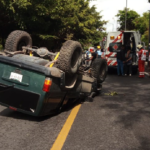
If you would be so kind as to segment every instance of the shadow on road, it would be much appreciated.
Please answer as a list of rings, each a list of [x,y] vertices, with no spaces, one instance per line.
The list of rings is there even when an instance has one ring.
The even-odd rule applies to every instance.
[[[22,120],[27,120],[31,121],[40,122],[50,118],[54,116],[55,115],[51,116],[53,115],[49,116],[51,115],[47,116],[39,117],[31,116],[26,114],[20,113],[22,112],[13,111],[8,108],[4,109],[4,110],[0,112],[0,116],[3,116],[12,118]]]
[[[51,118],[52,117],[56,116],[61,113],[63,112],[72,110],[75,106],[81,103],[81,101],[79,100],[73,100],[71,101],[65,105],[63,106],[61,111],[51,115],[37,117],[28,115],[27,114],[23,114],[23,113],[11,110],[8,108],[7,108],[0,112],[0,116],[3,116],[12,118],[22,120],[27,120],[36,122],[40,122]]]

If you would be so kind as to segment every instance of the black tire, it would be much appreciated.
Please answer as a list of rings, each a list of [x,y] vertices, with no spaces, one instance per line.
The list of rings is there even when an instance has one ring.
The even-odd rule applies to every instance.
[[[72,73],[76,73],[81,63],[82,57],[82,48],[80,43],[76,41],[69,40],[65,42],[61,48],[59,56],[57,62],[57,67],[65,72],[70,74]]]
[[[93,61],[91,68],[93,69],[91,69],[91,73],[92,77],[96,78],[98,83],[100,83],[104,82],[107,75],[107,61],[105,59],[97,58]]]
[[[32,47],[32,39],[31,37],[27,32],[19,30],[14,30],[16,31],[11,32],[6,40],[5,46],[5,50],[10,51],[17,51],[21,50],[20,51],[22,50],[22,46],[25,46]]]

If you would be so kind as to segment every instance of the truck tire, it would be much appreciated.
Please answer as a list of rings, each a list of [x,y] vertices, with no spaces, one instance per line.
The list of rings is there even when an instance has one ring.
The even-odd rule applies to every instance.
[[[22,50],[22,46],[25,46],[32,47],[32,39],[31,37],[27,32],[19,30],[14,30],[16,31],[11,32],[6,40],[5,46],[5,50],[13,52],[14,51],[20,51]]]
[[[96,78],[98,83],[100,83],[104,82],[107,75],[107,61],[105,59],[97,58],[93,61],[91,68],[91,73],[92,77]]]
[[[57,62],[57,67],[62,70],[66,73],[73,74],[71,73],[76,73],[81,63],[82,57],[82,48],[80,43],[76,41],[69,40],[65,42],[62,47],[61,47],[59,56]]]

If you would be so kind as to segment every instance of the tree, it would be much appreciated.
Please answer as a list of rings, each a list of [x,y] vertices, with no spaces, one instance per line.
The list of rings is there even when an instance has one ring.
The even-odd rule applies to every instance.
[[[135,26],[135,29],[139,30],[141,34],[144,34],[145,31],[148,30],[149,22],[149,14],[150,13],[146,12],[142,14],[144,15],[138,18],[135,18],[135,20],[133,22]]]
[[[137,18],[141,17],[140,16],[136,11],[128,9],[127,12],[126,27],[127,30],[134,30],[135,28],[135,24],[132,22]],[[116,15],[118,18],[118,20],[117,20],[120,25],[121,26],[117,29],[120,30],[124,30],[125,28],[125,16],[126,8],[123,10],[119,10],[118,14]]]
[[[135,29],[140,31],[141,35],[142,33],[142,38],[141,38],[144,43],[145,41],[145,43],[148,47],[148,41],[149,37],[148,33],[149,35],[149,14],[150,13],[146,12],[142,14],[144,15],[140,17],[135,19],[133,22],[135,25]]]
[[[8,31],[0,34],[0,38],[6,38],[8,32],[18,29],[24,30],[30,33],[33,38],[33,44],[39,46],[45,46],[51,49],[59,49],[61,45],[65,40],[69,39],[78,40],[84,45],[88,43],[94,44],[99,42],[102,39],[103,35],[102,31],[104,31],[103,25],[107,22],[103,20],[102,21],[102,17],[98,11],[97,13],[95,6],[89,8],[89,0],[42,0],[44,1],[38,0],[10,0],[4,1],[6,0],[0,0],[0,21],[2,17],[4,21],[0,22],[1,31]],[[4,22],[7,24],[6,26]]]
[[[10,1],[8,0],[9,1],[0,0],[0,41],[2,42],[0,42],[4,48],[5,39],[10,32],[14,29],[15,29],[16,25],[14,21],[14,19],[12,15],[13,12],[11,11],[10,6],[9,7]]]

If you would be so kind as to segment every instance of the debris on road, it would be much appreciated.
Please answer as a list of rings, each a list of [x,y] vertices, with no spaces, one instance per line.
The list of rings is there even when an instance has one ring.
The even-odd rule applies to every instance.
[[[113,91],[109,93],[105,93],[105,95],[110,96],[118,95],[118,93],[114,91]]]

